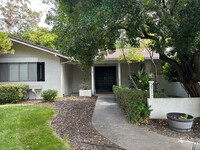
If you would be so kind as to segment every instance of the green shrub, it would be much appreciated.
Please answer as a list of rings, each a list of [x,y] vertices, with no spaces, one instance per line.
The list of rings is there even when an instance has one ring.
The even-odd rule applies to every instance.
[[[144,90],[148,90],[149,88],[149,81],[150,79],[147,73],[144,72],[143,69],[141,70],[136,73],[132,74],[132,77],[139,89]]]
[[[167,98],[168,96],[163,92],[155,92],[154,95],[155,98]]]
[[[46,90],[44,90],[41,95],[41,96],[43,99],[43,101],[54,101],[54,100],[56,97],[58,93],[58,91],[50,89]]]
[[[149,117],[151,111],[147,103],[148,93],[148,91],[144,91],[140,90],[126,88],[114,86],[113,89],[115,96],[116,99],[119,104],[120,105],[121,105],[124,110],[125,114],[127,118],[130,123],[138,123],[143,121],[147,118]]]
[[[82,83],[81,85],[80,83],[79,89],[82,90],[86,90],[90,89],[90,87],[88,83]]]
[[[124,110],[125,114],[127,118],[130,123],[139,123],[143,121],[150,116],[151,109],[150,108],[147,103],[147,98],[149,98],[149,91],[144,91],[135,89],[131,89],[126,87],[123,87],[113,86],[113,91],[115,95],[116,100],[119,104]],[[162,92],[157,92],[154,94],[156,98],[163,97],[168,97]]]
[[[22,84],[1,84],[0,87],[0,102],[1,104],[8,103],[14,103],[20,101],[22,101],[25,97],[27,93],[28,85]]]

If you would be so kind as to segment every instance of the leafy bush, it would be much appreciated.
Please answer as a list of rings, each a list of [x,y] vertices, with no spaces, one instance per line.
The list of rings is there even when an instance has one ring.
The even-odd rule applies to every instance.
[[[173,66],[167,63],[165,63],[162,67],[162,72],[164,75],[165,80],[169,81],[170,82],[175,82],[179,81],[178,77],[178,73],[177,72]]]
[[[155,92],[154,95],[155,98],[167,98],[168,96],[163,92]]]
[[[138,123],[143,121],[147,118],[149,117],[151,111],[147,103],[148,93],[147,91],[138,90],[134,89],[120,87],[114,86],[113,89],[117,102],[121,105],[124,110],[125,114],[127,118],[130,123]]]
[[[142,70],[137,72],[137,73],[132,74],[132,77],[139,89],[144,90],[148,90],[149,86],[149,81],[150,79],[147,73],[144,72],[143,69]]]
[[[50,89],[46,90],[44,90],[41,95],[41,96],[43,99],[43,101],[54,101],[54,100],[56,97],[58,93],[58,91]]]
[[[6,103],[14,103],[20,101],[22,101],[26,95],[27,93],[28,85],[22,84],[4,84],[0,85],[0,102],[1,104]]]
[[[82,83],[81,85],[80,83],[79,89],[82,90],[86,90],[90,89],[90,87],[88,83]]]

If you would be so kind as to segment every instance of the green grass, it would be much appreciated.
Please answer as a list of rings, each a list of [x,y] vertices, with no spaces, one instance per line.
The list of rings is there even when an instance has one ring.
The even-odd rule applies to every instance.
[[[54,115],[55,115],[55,111],[51,106],[43,105],[4,105],[0,106],[0,150],[67,150],[71,149],[67,141],[69,140],[65,139],[65,142],[54,133],[53,130],[50,125],[50,120],[53,119]]]

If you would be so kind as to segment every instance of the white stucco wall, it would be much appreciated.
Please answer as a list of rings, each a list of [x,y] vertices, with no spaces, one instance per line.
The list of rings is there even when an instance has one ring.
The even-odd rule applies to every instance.
[[[152,99],[148,99],[148,104],[152,110],[150,114],[150,118],[157,119],[166,119],[166,114],[170,112],[179,112],[189,114],[194,116],[195,117],[200,117],[200,98],[156,98]]]
[[[164,90],[164,91],[167,95],[174,96],[184,97],[188,97],[188,95],[184,89],[179,82],[169,82],[165,80],[163,75],[158,75],[158,90],[160,91]]]
[[[8,62],[11,60],[15,60],[16,57],[18,62],[20,62],[20,59],[24,61],[26,58],[27,60],[27,62],[33,62],[31,61],[36,60],[39,62],[45,62],[45,81],[40,82],[36,81],[30,82],[0,82],[3,83],[20,83],[27,84],[33,87],[35,86],[43,88],[41,89],[43,90],[50,89],[54,89],[58,91],[60,97],[61,95],[62,97],[61,88],[61,73],[60,58],[46,52],[43,52],[30,47],[15,43],[14,44],[15,53],[13,56],[12,54],[2,55],[0,56],[0,60],[2,57],[5,61],[7,58]],[[39,97],[36,97],[30,90],[29,93],[29,98],[40,98],[40,96],[41,90],[37,90],[38,94]]]

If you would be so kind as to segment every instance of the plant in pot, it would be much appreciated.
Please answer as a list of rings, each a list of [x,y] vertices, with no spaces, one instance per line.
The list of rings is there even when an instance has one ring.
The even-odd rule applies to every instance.
[[[91,97],[92,95],[91,89],[88,83],[81,83],[79,87],[79,96],[87,96]]]
[[[190,131],[190,128],[191,130],[193,124],[194,118],[193,116],[188,114],[176,112],[169,112],[171,113],[167,113],[167,116],[169,128],[175,131],[180,132],[186,132]]]

